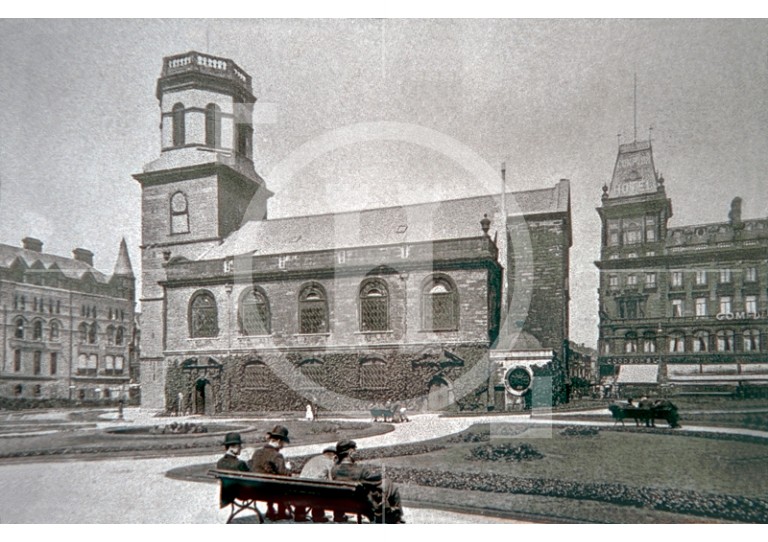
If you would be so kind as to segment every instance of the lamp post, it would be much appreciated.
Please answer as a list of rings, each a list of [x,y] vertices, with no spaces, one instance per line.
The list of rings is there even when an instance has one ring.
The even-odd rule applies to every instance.
[[[657,328],[657,337],[659,341],[659,359],[658,372],[659,370],[658,380],[660,391],[662,396],[665,396],[666,392],[666,384],[667,380],[665,359],[663,354],[664,340],[663,328],[660,321]]]

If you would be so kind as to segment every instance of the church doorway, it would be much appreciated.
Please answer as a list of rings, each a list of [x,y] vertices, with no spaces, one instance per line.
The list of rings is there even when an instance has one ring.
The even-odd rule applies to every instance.
[[[454,395],[452,387],[449,382],[442,377],[436,375],[430,382],[428,386],[428,409],[432,411],[437,411],[444,410],[454,402]]]

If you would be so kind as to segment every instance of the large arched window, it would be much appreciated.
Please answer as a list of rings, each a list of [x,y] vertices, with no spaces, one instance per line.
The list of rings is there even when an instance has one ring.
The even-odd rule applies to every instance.
[[[694,332],[693,337],[693,352],[705,352],[709,351],[709,334],[706,330],[702,330]]]
[[[125,341],[125,331],[124,327],[120,326],[118,326],[115,331],[115,345],[119,346],[123,346]]]
[[[387,387],[387,376],[386,363],[380,359],[367,359],[360,362],[360,387],[366,389],[382,389]]]
[[[362,283],[359,294],[360,331],[366,332],[373,331],[385,331],[389,329],[389,301],[388,290],[385,282],[378,279],[371,279]]]
[[[214,297],[209,291],[199,291],[192,296],[189,307],[189,329],[190,337],[214,337],[218,335],[218,326],[217,305]]]
[[[218,105],[211,103],[206,106],[205,117],[206,145],[210,147],[221,147],[221,111]]]
[[[81,344],[85,344],[88,342],[89,328],[87,323],[84,322],[79,325],[78,329],[79,341]]]
[[[172,109],[172,123],[173,147],[185,146],[185,114],[184,105],[181,103],[176,103]]]
[[[304,334],[325,333],[329,330],[327,300],[324,289],[318,283],[313,283],[304,287],[301,291],[299,297],[299,333]]]
[[[760,335],[759,330],[755,329],[748,329],[743,332],[743,350],[749,352],[756,352],[760,350]]]
[[[97,343],[98,335],[98,326],[94,321],[89,328],[88,333],[88,343],[91,344],[95,344]]]
[[[435,331],[458,330],[459,312],[458,295],[454,284],[446,276],[437,276],[429,279],[422,290],[422,324],[424,329]]]
[[[270,370],[268,366],[259,360],[249,360],[244,367],[243,386],[245,389],[264,390],[269,388],[270,378]]]
[[[60,335],[61,327],[58,321],[52,321],[50,324],[50,341],[60,341]]]
[[[240,298],[238,318],[241,335],[266,335],[270,334],[271,321],[268,300],[264,292],[257,288],[248,288],[243,293]]]
[[[114,326],[111,325],[106,328],[106,340],[108,345],[114,345],[115,343],[115,330]]]

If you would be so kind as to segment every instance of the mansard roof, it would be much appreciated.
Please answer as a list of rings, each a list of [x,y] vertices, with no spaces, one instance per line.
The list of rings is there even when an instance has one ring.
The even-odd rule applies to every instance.
[[[483,233],[480,222],[486,215],[491,221],[491,229],[489,233],[492,238],[502,222],[501,195],[497,194],[444,201],[348,212],[250,221],[228,236],[222,244],[201,255],[200,260],[216,259],[235,255],[252,254],[257,255],[294,253],[333,249],[413,243],[480,237]],[[551,188],[507,193],[507,216],[532,217],[538,215],[566,214],[570,212],[570,189],[568,180],[562,180]]]
[[[109,278],[95,268],[79,260],[35,251],[0,243],[0,268],[9,268],[17,259],[23,262],[29,268],[34,268],[42,271],[40,264],[47,270],[53,269],[68,278],[80,280],[86,273],[90,273],[96,282],[106,284]]]
[[[631,143],[620,145],[614,170],[608,193],[608,199],[638,195],[658,193],[659,181],[653,161],[651,141],[636,141]]]

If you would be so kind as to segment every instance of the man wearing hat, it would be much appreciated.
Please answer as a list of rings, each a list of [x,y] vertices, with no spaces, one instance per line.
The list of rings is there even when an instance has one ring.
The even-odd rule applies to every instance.
[[[242,441],[240,433],[227,433],[222,444],[225,448],[224,456],[218,460],[216,467],[223,470],[246,471],[250,470],[247,464],[238,458],[242,448]]]
[[[290,443],[288,436],[288,428],[277,424],[272,430],[267,432],[267,442],[262,448],[255,451],[250,461],[250,470],[257,473],[290,476],[290,463],[287,463],[280,451],[286,443]],[[286,506],[282,503],[279,504],[277,513],[274,509],[274,503],[267,503],[267,518],[273,520],[286,519],[290,519],[291,515]]]
[[[336,454],[336,450],[334,446],[324,448],[323,453],[311,458],[307,461],[301,471],[299,476],[303,478],[314,479],[331,480],[331,470],[335,464]],[[312,521],[323,523],[329,521],[325,515],[325,510],[321,508],[312,508]],[[300,521],[306,519],[306,509],[295,508],[295,520]]]
[[[380,472],[373,471],[356,462],[357,445],[353,440],[343,439],[336,444],[337,464],[332,468],[331,475],[334,480],[353,481],[362,482],[368,489],[369,500],[371,504],[372,516],[368,518],[375,523],[404,523],[399,491],[389,479],[383,478]],[[334,522],[346,521],[342,513],[334,512]]]

